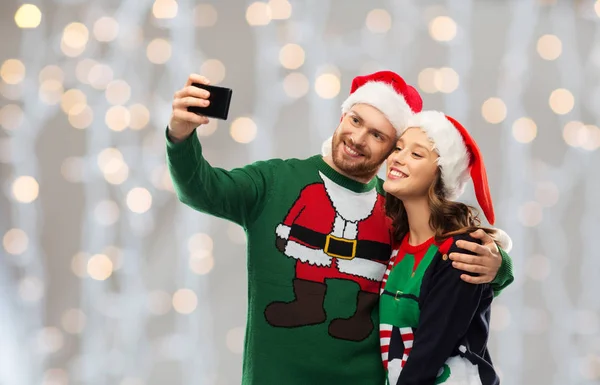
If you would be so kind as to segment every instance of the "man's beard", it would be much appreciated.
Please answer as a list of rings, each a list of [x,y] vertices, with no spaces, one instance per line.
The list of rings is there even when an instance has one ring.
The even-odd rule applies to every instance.
[[[362,156],[358,158],[354,162],[346,160],[341,152],[344,151],[344,144],[343,140],[339,135],[335,134],[333,138],[332,147],[332,155],[333,163],[344,173],[351,177],[362,178],[376,175],[381,166],[387,157],[387,153],[379,159],[372,159],[370,155]],[[362,153],[364,149],[353,144],[353,146]]]

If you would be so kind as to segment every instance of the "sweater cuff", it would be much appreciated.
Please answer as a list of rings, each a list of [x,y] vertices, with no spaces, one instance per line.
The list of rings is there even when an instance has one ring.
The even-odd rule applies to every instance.
[[[512,263],[512,259],[510,257],[503,249],[499,247],[499,251],[501,255],[502,261],[501,265],[494,280],[491,283],[494,293],[495,297],[499,295],[503,289],[509,286],[514,280]]]
[[[200,147],[200,144],[196,134],[196,130],[193,131],[187,138],[182,141],[178,142],[173,142],[168,134],[169,128],[167,125],[165,132],[167,154],[170,159],[177,159],[189,157],[191,156],[194,157],[196,147]]]

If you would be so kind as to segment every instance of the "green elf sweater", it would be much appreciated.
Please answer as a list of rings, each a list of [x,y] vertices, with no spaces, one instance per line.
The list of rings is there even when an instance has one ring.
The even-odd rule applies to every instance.
[[[382,181],[377,178],[366,184],[359,183],[338,173],[324,162],[321,156],[299,159],[261,161],[229,171],[213,167],[203,158],[201,145],[194,133],[185,141],[175,144],[167,140],[167,161],[177,195],[182,202],[199,211],[243,225],[247,235],[248,305],[242,380],[243,385],[369,384],[382,383],[385,375],[380,359],[377,306],[381,281],[391,254],[391,235],[389,218],[385,217]],[[497,277],[499,290],[512,280],[509,257],[503,254],[503,262],[510,267]]]
[[[473,285],[460,280],[461,272],[453,268],[448,256],[451,252],[473,253],[459,248],[454,244],[458,239],[479,242],[466,234],[447,239],[440,245],[435,244],[433,238],[417,246],[409,245],[407,235],[393,252],[382,282],[380,306],[380,335],[382,359],[387,373],[386,385],[429,385],[440,384],[499,385],[499,379],[494,370],[487,346],[489,331],[490,308],[494,294],[490,285]]]

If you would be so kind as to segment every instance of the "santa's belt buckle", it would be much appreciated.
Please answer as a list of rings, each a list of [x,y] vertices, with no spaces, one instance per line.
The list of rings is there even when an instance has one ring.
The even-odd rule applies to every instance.
[[[341,238],[336,237],[330,234],[328,234],[325,241],[324,252],[329,256],[341,259],[351,260],[355,258],[356,252],[357,240],[352,240]]]

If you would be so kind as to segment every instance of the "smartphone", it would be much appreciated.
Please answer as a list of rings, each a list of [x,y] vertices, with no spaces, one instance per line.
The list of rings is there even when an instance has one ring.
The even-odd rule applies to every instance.
[[[209,106],[203,107],[192,106],[188,107],[188,111],[205,116],[222,120],[227,120],[232,94],[232,89],[217,86],[200,84],[198,83],[193,83],[192,86],[204,89],[210,92],[210,95],[208,99],[210,102]]]

